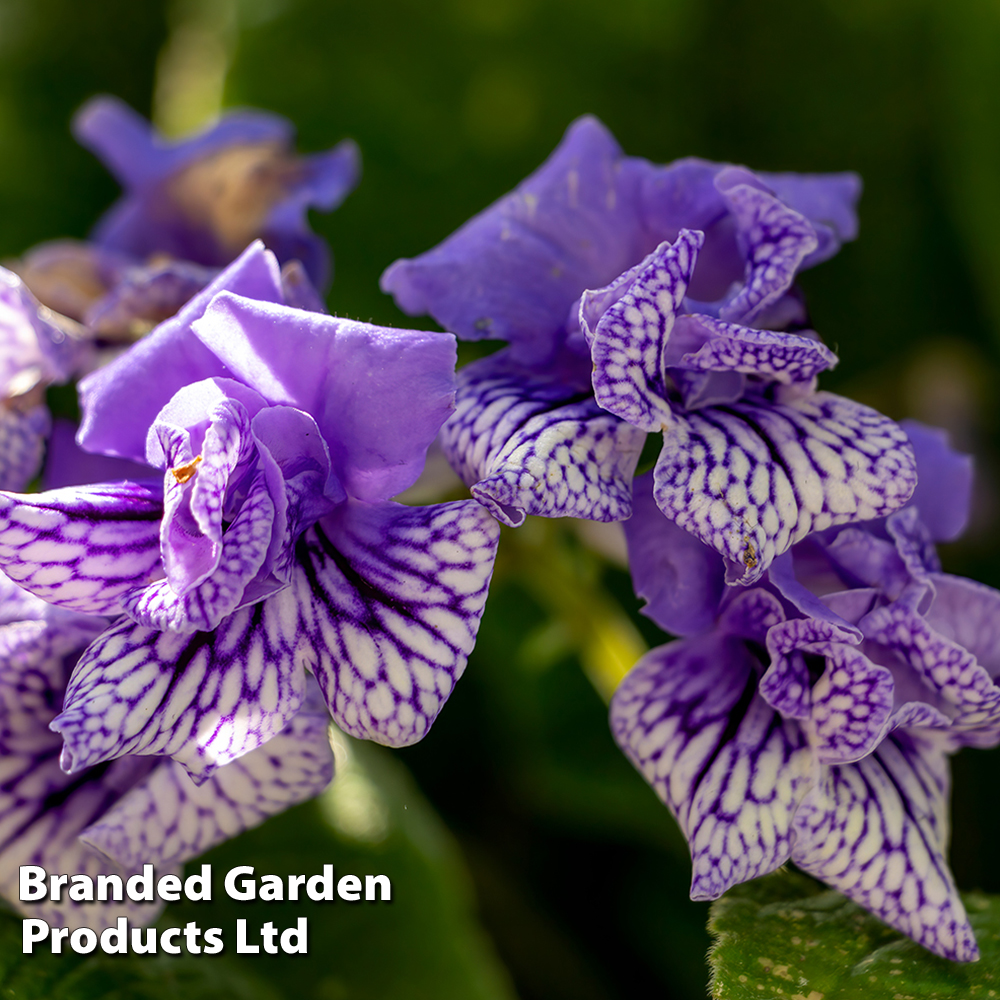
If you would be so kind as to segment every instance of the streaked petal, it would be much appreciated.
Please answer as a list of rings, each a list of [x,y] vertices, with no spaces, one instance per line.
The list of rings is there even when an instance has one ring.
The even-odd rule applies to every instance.
[[[215,631],[183,634],[153,630],[123,620],[108,630],[84,652],[69,682],[63,710],[51,725],[64,736],[63,766],[71,773],[124,754],[167,755],[180,762],[196,782],[204,781],[213,771],[268,741],[285,727],[302,703],[305,674],[293,656],[298,632],[298,609],[288,590],[230,616]]]
[[[301,609],[303,642],[300,653],[318,680],[337,724],[351,735],[394,746],[406,745],[423,738],[462,673],[474,644],[487,593],[499,532],[496,522],[476,500],[425,507],[409,507],[392,503],[370,505],[349,501],[302,536],[298,550],[300,568],[290,590]]]
[[[125,483],[84,487],[69,487],[40,494],[0,495],[0,567],[16,583],[49,602],[71,610],[92,614],[120,614],[122,597],[133,588],[142,587],[161,576],[159,534],[162,505],[158,483]]]
[[[57,926],[90,926],[99,930],[122,915],[141,921],[154,920],[162,904],[111,903],[79,904],[67,899],[64,890],[62,902],[18,903],[18,866],[36,863],[51,872],[91,875],[116,874],[125,879],[132,873],[77,841],[78,833],[147,773],[154,762],[132,758],[103,765],[77,777],[65,774],[59,767],[60,737],[46,728],[54,713],[63,678],[45,670],[20,672],[5,670],[0,678],[0,893],[27,916],[40,917]]]
[[[1000,737],[1000,688],[993,681],[988,672],[968,649],[937,632],[913,606],[911,600],[901,599],[887,606],[875,609],[860,622],[866,638],[896,652],[915,670],[929,691],[940,697],[945,705],[951,706],[952,730],[962,733],[961,740],[987,746],[995,745]],[[926,700],[934,703],[933,695],[929,695]]]
[[[812,761],[807,738],[798,723],[783,720],[756,692],[755,658],[741,640],[716,632],[671,643],[648,653],[624,680],[612,699],[611,724],[616,740],[677,819],[691,846],[693,868],[692,899],[716,898],[734,884],[768,873],[787,860],[792,848],[792,817],[811,777]]]
[[[775,557],[812,532],[846,522],[881,517],[904,505],[914,488],[916,473],[912,450],[902,430],[893,421],[853,401],[827,393],[819,393],[784,404],[748,401],[677,415],[673,427],[664,433],[664,445],[654,473],[656,501],[666,515],[727,557],[730,582],[748,585],[759,579]]]
[[[697,328],[706,341],[698,350],[683,356],[682,365],[707,371],[732,371],[754,375],[786,384],[810,381],[821,372],[834,367],[838,360],[836,355],[816,338],[797,334],[760,330],[699,315],[684,317],[686,323]]]
[[[604,521],[622,520],[631,511],[630,480],[641,451],[646,434],[603,411],[595,402],[583,379],[552,379],[527,372],[498,354],[464,368],[460,373],[455,412],[441,430],[440,443],[447,458],[478,499],[502,522],[516,527],[530,514],[552,517],[572,516]]]
[[[740,241],[747,257],[743,288],[721,309],[720,319],[749,325],[788,289],[802,263],[819,245],[815,230],[806,218],[783,203],[771,193],[761,189],[759,181],[743,168],[730,168],[721,172],[715,182],[735,219]]]
[[[105,854],[124,867],[177,864],[199,855],[218,843],[261,824],[268,817],[320,793],[333,778],[333,756],[328,736],[328,717],[324,709],[321,713],[302,711],[292,719],[283,731],[265,744],[218,769],[200,785],[196,785],[177,761],[165,761],[80,835],[82,841]]]
[[[222,538],[222,549],[218,564],[210,576],[199,584],[179,595],[172,587],[169,580],[161,580],[139,591],[132,591],[123,601],[123,610],[135,623],[157,629],[168,629],[180,632],[209,631],[215,628],[241,604],[247,586],[258,573],[268,553],[274,516],[274,504],[267,490],[263,475],[258,473],[236,518],[227,528]]]
[[[632,271],[625,275],[609,289],[584,293],[580,312],[582,329],[590,342],[594,368],[593,381],[595,396],[599,404],[610,412],[648,432],[657,431],[671,422],[671,409],[667,402],[664,378],[664,356],[677,314],[687,290],[704,237],[700,231],[682,230],[674,245],[663,244]],[[613,301],[609,306],[604,301],[613,290]]]
[[[856,645],[858,637],[829,622],[803,619],[779,623],[768,632],[767,646],[773,661],[760,684],[761,695],[782,714],[803,720],[810,731],[817,759],[820,763],[835,764],[852,762],[870,753],[889,729],[895,690],[893,675],[886,667],[873,663]],[[824,658],[823,671],[812,685],[805,659],[806,655]]]
[[[13,407],[0,403],[0,489],[17,491],[23,490],[40,469],[44,451],[44,443],[50,427],[51,421],[47,407],[40,405],[23,412]]]
[[[805,798],[795,818],[795,838],[792,858],[799,867],[834,887],[931,951],[954,961],[974,961],[980,953],[946,861],[948,773],[946,759],[940,745],[911,733],[890,733],[876,752],[857,763],[826,768],[819,784]]]

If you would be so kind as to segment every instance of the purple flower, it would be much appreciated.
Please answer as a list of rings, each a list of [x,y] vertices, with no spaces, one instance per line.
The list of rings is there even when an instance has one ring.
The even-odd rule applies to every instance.
[[[212,127],[186,140],[168,143],[128,106],[113,97],[96,97],[81,108],[74,120],[74,132],[79,141],[100,156],[125,189],[125,196],[98,222],[93,238],[100,247],[142,259],[158,253],[218,269],[231,262],[254,238],[262,238],[282,263],[300,259],[314,284],[323,288],[329,279],[330,263],[325,243],[308,229],[307,210],[312,207],[327,211],[336,208],[357,182],[360,156],[354,143],[346,140],[328,152],[297,158],[292,151],[293,128],[284,118],[261,111],[229,111]]]
[[[61,708],[69,672],[86,645],[109,625],[106,619],[69,612],[39,600],[0,575],[0,754],[4,761],[0,789],[0,893],[27,916],[38,916],[58,926],[110,926],[122,915],[138,923],[154,919],[161,905],[130,902],[85,902],[80,888],[64,887],[61,902],[20,903],[18,888],[19,865],[39,865],[51,873],[119,875],[123,882],[151,862],[159,875],[179,870],[181,863],[292,805],[318,794],[333,777],[333,759],[327,733],[328,717],[317,691],[270,744],[220,768],[201,785],[196,785],[178,763],[164,758],[128,755],[70,776],[58,766],[62,739],[48,727]]]
[[[883,516],[905,503],[915,484],[913,456],[904,434],[893,422],[851,400],[815,391],[815,377],[837,359],[808,328],[800,296],[792,284],[797,271],[826,259],[855,234],[854,202],[860,186],[855,175],[769,175],[688,158],[663,168],[624,154],[596,119],[575,122],[552,157],[517,189],[422,257],[392,264],[381,283],[407,311],[426,311],[461,336],[506,338],[510,346],[460,372],[456,412],[442,430],[442,445],[459,474],[499,520],[516,526],[528,513],[619,521],[630,516],[630,480],[648,432],[663,431],[664,445],[656,471],[656,499],[663,513],[726,556],[730,582],[752,583],[780,553],[810,532],[850,521]]]
[[[499,532],[493,520],[476,501],[412,508],[388,501],[417,479],[429,444],[453,405],[454,342],[450,335],[374,327],[288,306],[275,256],[256,243],[172,319],[81,385],[83,416],[80,441],[87,449],[155,467],[158,480],[103,484],[4,498],[0,512],[0,561],[13,580],[47,601],[81,613],[123,616],[87,649],[70,679],[64,706],[52,725],[65,737],[64,766],[71,772],[128,754],[170,755],[199,780],[280,733],[302,707],[306,665],[315,676],[338,725],[355,736],[403,746],[424,736],[466,665],[484,605]]]
[[[136,340],[170,317],[217,276],[218,269],[155,254],[148,263],[97,245],[69,240],[58,240],[35,246],[16,262],[16,273],[39,301],[56,312],[82,324],[85,336],[106,346]],[[282,266],[282,281],[286,303],[315,311],[326,311],[323,302],[300,261],[292,259]]]
[[[949,489],[922,489],[913,504],[885,518],[813,534],[778,559],[754,587],[724,587],[724,568],[717,555],[665,518],[654,504],[650,476],[637,480],[636,512],[626,524],[635,589],[648,600],[646,614],[682,638],[651,651],[630,672],[612,699],[611,721],[616,740],[674,814],[692,848],[692,898],[716,898],[732,885],[768,873],[788,860],[828,883],[937,954],[965,962],[978,957],[976,943],[946,862],[948,774],[947,755],[964,745],[992,746],[1000,742],[999,592],[941,572],[932,541],[960,531],[969,500],[969,460],[948,451],[942,437],[918,425],[908,425],[922,470],[951,470]]]
[[[0,415],[0,489],[23,489],[37,472],[41,462],[45,436],[49,430],[50,418],[43,401],[44,388],[49,384],[66,381],[83,357],[85,345],[76,337],[73,324],[65,322],[40,305],[18,276],[5,268],[0,268]]]

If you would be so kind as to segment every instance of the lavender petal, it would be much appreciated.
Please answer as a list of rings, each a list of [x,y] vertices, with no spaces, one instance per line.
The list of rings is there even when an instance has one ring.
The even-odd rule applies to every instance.
[[[51,423],[48,409],[43,405],[34,406],[25,412],[0,402],[0,490],[23,490],[41,468],[45,441]]]
[[[704,237],[700,231],[682,230],[674,245],[663,244],[630,274],[628,288],[598,318],[593,307],[606,291],[584,293],[581,305],[581,326],[590,343],[594,366],[593,381],[595,396],[601,406],[622,419],[648,432],[657,431],[671,423],[671,409],[665,398],[664,356],[677,314],[687,290]]]
[[[468,501],[425,507],[411,507],[390,503],[370,505],[351,500],[304,534],[298,546],[300,568],[291,588],[301,610],[303,643],[300,653],[318,680],[337,725],[352,735],[393,746],[407,745],[423,738],[461,675],[474,642],[487,593],[499,532],[496,522],[478,502]]]
[[[327,712],[300,712],[294,716],[283,731],[263,745],[218,769],[202,784],[196,785],[177,761],[165,761],[80,835],[82,842],[102,852],[123,867],[136,867],[150,862],[158,866],[178,864],[203,853],[212,846],[256,826],[272,815],[319,794],[333,778],[333,756],[328,736]]]
[[[746,270],[743,287],[721,310],[720,319],[749,325],[767,308],[774,303],[786,292],[803,262],[819,245],[814,227],[804,216],[790,208],[768,191],[760,189],[755,178],[742,168],[731,168],[721,172],[715,182],[735,219],[738,233],[746,256]]]
[[[84,652],[70,680],[63,709],[51,727],[64,736],[63,766],[71,773],[125,754],[168,755],[181,763],[197,784],[205,780],[217,768],[257,748],[282,731],[302,704],[305,676],[294,655],[298,634],[298,608],[287,590],[225,619],[216,631],[185,634],[148,629],[124,620],[108,630]]]
[[[836,366],[837,356],[818,340],[808,336],[755,329],[701,315],[685,317],[686,321],[699,326],[707,341],[698,350],[683,357],[682,365],[706,371],[731,371],[755,375],[781,383],[810,382],[818,373]]]
[[[442,428],[440,442],[445,455],[473,493],[500,522],[513,526],[522,524],[527,514],[551,517],[572,516],[602,521],[622,520],[631,512],[630,481],[646,435],[600,409],[585,388],[578,389],[577,380],[560,381],[538,376],[508,363],[505,357],[496,355],[468,366],[459,373],[456,410]]]
[[[897,732],[888,735],[876,752],[854,764],[830,767],[818,785],[806,796],[795,818],[795,838],[792,858],[798,866],[840,891],[934,953],[955,961],[975,961],[980,953],[946,861],[948,765],[940,744],[914,734]]]
[[[812,532],[845,522],[882,517],[905,504],[917,480],[913,455],[905,435],[896,424],[867,407],[828,393],[818,393],[783,404],[747,401],[679,415],[673,427],[664,434],[664,445],[654,473],[656,502],[666,515],[727,557],[730,582],[748,585],[760,578],[775,557]]]
[[[774,870],[788,859],[792,846],[792,818],[809,783],[812,764],[808,739],[796,722],[785,721],[757,695],[753,655],[741,640],[716,631],[671,643],[648,653],[624,680],[612,699],[611,724],[615,739],[674,815],[691,846],[693,868],[692,899],[716,898],[732,885]]]
[[[142,587],[161,576],[159,530],[162,506],[157,484],[125,483],[87,487],[70,487],[42,494],[0,495],[0,568],[21,586],[49,602],[71,610],[92,614],[120,614],[122,597],[133,588]]]

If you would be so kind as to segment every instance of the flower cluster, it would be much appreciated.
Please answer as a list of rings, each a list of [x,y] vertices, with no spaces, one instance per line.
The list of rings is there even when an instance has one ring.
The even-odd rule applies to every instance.
[[[473,493],[505,524],[519,525],[527,514],[625,521],[632,578],[651,618],[679,639],[652,651],[630,672],[614,696],[610,718],[617,741],[675,815],[692,848],[694,898],[714,899],[732,885],[774,870],[790,858],[935,952],[965,962],[978,957],[975,940],[946,864],[948,754],[961,746],[1000,743],[995,591],[942,573],[932,542],[957,536],[965,522],[971,467],[928,428],[899,425],[855,401],[817,390],[817,376],[838,361],[811,328],[795,276],[833,254],[857,232],[853,205],[861,188],[853,175],[773,175],[688,158],[663,167],[625,156],[601,124],[587,117],[574,124],[550,159],[518,188],[427,254],[392,265],[382,282],[405,310],[428,312],[462,337],[506,339],[507,347],[462,369],[456,411],[441,432],[446,453]],[[651,473],[632,478],[648,433],[662,433],[663,443]]]
[[[401,746],[423,737],[448,697],[473,647],[493,565],[499,527],[475,499],[420,508],[393,502],[421,473],[426,451],[454,404],[455,342],[450,334],[388,329],[328,316],[315,287],[327,278],[328,254],[304,221],[307,206],[333,207],[352,185],[357,167],[353,144],[299,161],[289,152],[290,130],[284,121],[261,113],[237,112],[193,140],[166,145],[124,105],[103,98],[85,107],[75,122],[79,137],[103,153],[128,193],[98,225],[91,244],[36,247],[5,277],[6,399],[80,373],[82,423],[75,447],[62,432],[52,440],[41,493],[5,493],[0,500],[0,544],[5,634],[0,642],[2,752],[0,890],[11,896],[20,863],[84,872],[128,870],[149,861],[174,866],[282,808],[320,792],[332,775],[328,717],[356,736]],[[30,457],[5,463],[3,487],[22,490],[37,467],[48,415],[33,396],[37,411],[7,407],[35,430]],[[113,922],[118,911],[88,915],[71,899],[45,913],[55,922]],[[101,345],[149,333],[125,351]]]
[[[449,333],[390,329],[327,315],[319,293],[330,276],[327,250],[306,224],[307,207],[334,208],[357,178],[354,146],[296,158],[287,122],[258,112],[236,112],[192,140],[167,144],[123,104],[102,97],[77,115],[76,135],[105,159],[126,190],[86,243],[43,244],[3,273],[0,328],[6,337],[0,418],[0,488],[22,490],[37,470],[48,422],[39,394],[45,385],[81,375],[78,447],[53,434],[42,493],[0,493],[0,760],[0,890],[9,895],[18,863],[92,872],[126,870],[151,859],[169,867],[323,787],[332,773],[326,714],[351,735],[401,747],[425,736],[465,668],[485,605],[500,529],[534,515],[625,522],[633,580],[649,616],[676,639],[648,653],[622,681],[610,707],[614,737],[676,817],[692,848],[694,898],[710,898],[792,860],[940,955],[967,962],[977,956],[976,943],[946,863],[948,753],[1000,742],[999,593],[942,572],[933,543],[958,536],[967,518],[972,466],[938,434],[817,388],[837,358],[812,328],[796,278],[856,236],[856,176],[771,174],[689,158],[662,167],[625,154],[595,118],[578,120],[549,160],[519,187],[425,255],[391,265],[381,284],[408,313],[430,313]],[[416,480],[436,439],[473,498],[417,508],[393,501]],[[455,376],[455,336],[507,342]],[[650,434],[663,435],[652,470],[635,476]],[[85,921],[71,901],[48,915],[63,922]]]

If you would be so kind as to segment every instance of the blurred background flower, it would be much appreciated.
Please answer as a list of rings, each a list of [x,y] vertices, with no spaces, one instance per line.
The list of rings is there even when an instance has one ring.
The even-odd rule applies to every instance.
[[[979,0],[944,5],[924,0],[779,0],[764,7],[749,0],[477,0],[368,0],[0,0],[0,259],[15,257],[42,240],[83,237],[120,192],[99,162],[73,141],[68,128],[72,113],[94,93],[114,93],[174,137],[208,122],[222,107],[251,106],[285,115],[295,123],[302,154],[354,139],[364,153],[365,180],[334,215],[311,215],[312,228],[330,241],[338,268],[328,303],[334,313],[386,325],[434,325],[403,316],[377,285],[391,261],[425,252],[537,167],[580,113],[598,114],[629,153],[662,162],[691,154],[776,171],[857,171],[864,179],[859,240],[802,278],[813,322],[842,361],[821,383],[895,418],[912,417],[949,429],[954,445],[977,456],[977,493],[971,529],[942,553],[946,570],[1000,586],[1000,546],[996,531],[997,408],[993,402],[1000,326],[1000,10]],[[681,836],[656,798],[613,745],[604,702],[636,657],[665,638],[638,610],[628,577],[611,556],[621,548],[614,528],[599,537],[563,524],[531,522],[504,541],[478,647],[448,711],[423,743],[395,754],[343,742],[346,783],[206,856],[221,867],[248,863],[281,874],[332,861],[342,871],[385,872],[394,880],[393,906],[320,910],[303,903],[259,914],[278,923],[308,911],[316,946],[307,960],[278,958],[238,965],[262,997],[508,997],[586,1000],[635,996],[702,997],[705,990],[706,906],[688,901],[689,858]],[[992,848],[1000,812],[994,784],[999,752],[976,751],[954,758],[952,864],[958,886],[1000,892],[1000,855]],[[54,416],[75,417],[73,391],[56,386],[47,392]],[[212,923],[257,915],[252,906],[218,903]],[[167,921],[207,920],[201,905],[167,907]],[[169,995],[169,976],[147,995]],[[463,345],[461,358],[478,357],[477,345]]]

